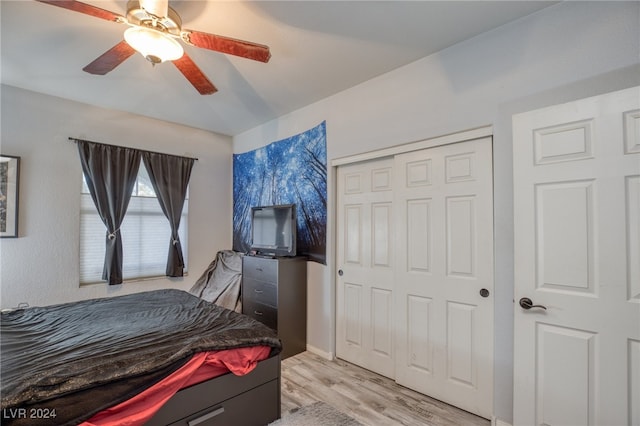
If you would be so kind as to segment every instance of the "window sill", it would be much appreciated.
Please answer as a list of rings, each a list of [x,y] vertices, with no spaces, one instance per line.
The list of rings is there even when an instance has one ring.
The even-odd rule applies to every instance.
[[[183,277],[170,277],[163,275],[151,276],[145,277],[129,278],[123,280],[122,284],[118,284],[116,285],[132,284],[141,282],[152,281],[161,279],[174,280],[182,278],[189,276],[188,271],[185,271]],[[106,281],[101,280],[99,281],[86,282],[82,282],[78,285],[81,287],[85,287],[102,284],[106,284]]]

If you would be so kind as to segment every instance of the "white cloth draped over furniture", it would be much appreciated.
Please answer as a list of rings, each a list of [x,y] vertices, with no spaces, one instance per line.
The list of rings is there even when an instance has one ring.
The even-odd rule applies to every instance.
[[[205,300],[228,309],[241,313],[242,309],[241,298],[242,270],[242,262],[243,254],[232,250],[222,250],[217,253],[215,258],[196,282],[189,292]]]

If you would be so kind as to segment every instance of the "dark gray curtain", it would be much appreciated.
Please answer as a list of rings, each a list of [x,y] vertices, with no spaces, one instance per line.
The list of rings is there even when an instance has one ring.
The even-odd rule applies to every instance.
[[[162,209],[171,226],[171,238],[166,269],[166,275],[172,277],[183,277],[184,260],[178,231],[191,172],[194,163],[194,159],[150,152],[143,152],[142,158]]]
[[[128,148],[77,140],[77,144],[83,171],[91,196],[96,206],[98,213],[107,229],[105,258],[102,278],[107,281],[109,285],[121,284],[123,280],[122,273],[123,254],[120,227],[126,212],[139,169],[141,155],[140,151]]]

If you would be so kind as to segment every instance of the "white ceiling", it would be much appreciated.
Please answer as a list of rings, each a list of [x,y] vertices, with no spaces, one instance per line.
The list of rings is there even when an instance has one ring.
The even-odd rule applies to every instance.
[[[536,1],[170,1],[170,5],[181,15],[184,28],[217,34],[268,45],[273,56],[267,64],[188,46],[184,49],[219,90],[216,94],[204,96],[199,94],[172,64],[166,63],[154,67],[137,53],[104,77],[87,74],[81,69],[121,40],[125,26],[75,12],[29,0],[1,0],[1,82],[5,84],[106,108],[125,111],[229,135],[235,135],[302,107],[555,3]],[[126,1],[88,0],[84,2],[121,14],[126,15]]]

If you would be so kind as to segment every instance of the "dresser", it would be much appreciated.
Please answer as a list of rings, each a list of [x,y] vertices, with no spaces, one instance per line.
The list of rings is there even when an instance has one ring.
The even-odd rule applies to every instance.
[[[282,359],[286,358],[306,350],[307,310],[307,257],[283,257],[271,258],[247,255],[243,257],[242,313],[256,319],[277,331],[279,337],[283,343]]]

